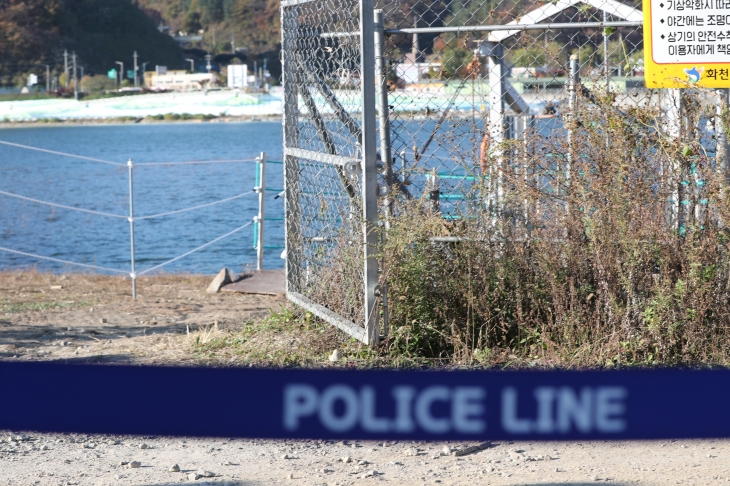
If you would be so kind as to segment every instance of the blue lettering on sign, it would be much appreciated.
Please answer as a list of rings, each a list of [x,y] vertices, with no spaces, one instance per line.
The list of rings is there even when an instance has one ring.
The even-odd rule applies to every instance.
[[[600,387],[593,389],[585,387],[577,391],[568,387],[537,387],[533,393],[537,406],[537,414],[535,418],[518,418],[518,393],[515,388],[509,387],[502,391],[502,426],[505,431],[516,434],[526,434],[530,433],[551,434],[556,432],[566,434],[574,430],[584,433],[597,432],[609,434],[623,432],[626,428],[625,414],[626,410],[625,403],[627,392],[623,387]]]
[[[320,392],[313,386],[306,384],[291,384],[284,388],[283,424],[285,429],[291,431],[299,431],[301,418],[316,416],[322,426],[329,431],[339,433],[351,431],[357,426],[366,432],[381,433],[395,432],[400,433],[411,433],[418,429],[435,435],[456,432],[466,434],[482,434],[486,429],[486,421],[484,417],[486,390],[480,387],[460,387],[432,386],[419,390],[411,386],[396,386],[392,388],[390,410],[396,412],[391,416],[376,416],[376,392],[373,386],[364,386],[357,390],[348,385],[340,384],[331,385]],[[440,402],[450,407],[450,415],[436,416],[433,412],[434,405]],[[343,411],[339,414],[334,410],[338,402],[342,404]]]
[[[300,383],[286,385],[283,394],[283,427],[290,432],[299,431],[304,418],[316,417],[321,427],[332,433],[347,433],[358,428],[371,433],[411,433],[418,430],[436,435],[454,432],[462,434],[482,434],[487,430],[486,407],[487,389],[480,387],[462,387],[432,386],[419,390],[411,386],[396,386],[391,389],[389,407],[390,415],[376,415],[376,392],[374,386],[363,386],[358,389],[344,384],[334,384],[320,391],[312,385]],[[626,400],[628,393],[624,387],[584,387],[578,390],[568,387],[537,387],[533,393],[535,413],[532,417],[519,417],[518,392],[515,387],[506,387],[501,392],[501,429],[511,434],[566,434],[571,432],[615,434],[626,431]],[[437,416],[433,413],[433,405],[440,401],[451,410],[447,415]],[[335,410],[339,403],[340,411]]]

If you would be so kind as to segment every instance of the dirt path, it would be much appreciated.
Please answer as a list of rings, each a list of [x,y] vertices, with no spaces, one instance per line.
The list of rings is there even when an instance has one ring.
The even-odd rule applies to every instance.
[[[216,484],[247,485],[268,484],[345,486],[375,484],[424,485],[641,484],[714,484],[730,482],[730,441],[589,442],[579,443],[496,443],[470,454],[458,456],[454,453],[471,444],[401,442],[397,443],[241,440],[39,434],[32,432],[0,431],[0,485],[129,485]],[[139,280],[139,300],[132,301],[129,281],[115,277],[79,275],[52,275],[33,272],[0,272],[0,359],[101,363],[246,365],[287,363],[293,356],[311,366],[328,366],[327,354],[343,340],[334,331],[295,322],[283,312],[275,319],[265,319],[286,303],[282,298],[225,293],[212,295],[204,293],[209,277],[170,275]],[[190,421],[200,414],[215,413],[216,395],[211,395],[210,410],[190,410]],[[177,463],[180,472],[168,470]]]

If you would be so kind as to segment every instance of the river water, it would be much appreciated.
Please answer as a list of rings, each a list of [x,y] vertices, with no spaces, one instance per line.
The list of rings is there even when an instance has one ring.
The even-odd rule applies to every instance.
[[[131,158],[136,163],[252,159],[263,151],[269,160],[281,161],[281,123],[275,122],[112,125],[0,129],[0,140],[124,164]],[[47,257],[126,271],[130,270],[130,230],[128,220],[74,211],[0,194],[0,247]],[[0,145],[0,191],[63,205],[119,215],[129,215],[128,168],[13,147]],[[255,184],[255,162],[209,164],[136,166],[134,170],[134,212],[136,217],[178,210],[221,200],[252,190]],[[159,218],[137,221],[135,227],[137,273],[188,252],[251,221],[258,211],[258,195],[250,195],[205,208]],[[164,267],[167,272],[215,273],[225,266],[236,273],[255,264],[256,252],[253,248],[253,229],[252,225],[224,239]],[[35,267],[54,272],[91,270],[71,265],[0,251],[0,269]],[[283,247],[283,222],[270,220],[266,225],[265,246]],[[274,201],[275,192],[267,192],[266,218],[283,218],[283,197]],[[274,189],[282,187],[282,164],[267,164],[267,187]],[[266,249],[265,268],[282,268],[281,249]]]

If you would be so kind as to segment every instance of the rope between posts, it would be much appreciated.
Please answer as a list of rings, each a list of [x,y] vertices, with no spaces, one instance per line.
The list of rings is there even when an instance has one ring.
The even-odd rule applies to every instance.
[[[255,191],[250,191],[245,193],[244,193],[214,202],[196,206],[178,210],[162,213],[139,217],[135,217],[134,220],[137,221],[149,219],[171,215],[207,207],[215,205],[237,199],[253,193]]]
[[[127,166],[127,164],[120,163],[89,157],[82,156],[35,147],[13,143],[5,141],[0,141],[0,144],[31,150],[42,152],[73,158],[90,161],[111,165],[116,166]]]
[[[140,276],[162,267],[174,262],[191,254],[196,252],[221,240],[239,231],[244,229],[254,223],[250,222],[244,225],[237,228],[209,242],[181,255],[161,264],[151,267],[135,275]]]
[[[0,247],[0,251],[3,251],[39,259],[46,260],[73,265],[94,269],[101,270],[118,273],[127,274],[129,273],[127,271],[105,267],[80,263],[56,258],[43,256],[25,252],[10,249],[2,247]]]
[[[158,166],[188,165],[218,164],[223,163],[234,163],[251,162],[255,162],[256,160],[254,157],[249,159],[239,159],[217,160],[197,161],[175,162],[159,162],[137,163],[134,164],[135,167]]]
[[[40,200],[4,191],[0,191],[0,194],[5,196],[12,197],[36,203],[65,209],[75,211],[83,212],[91,214],[122,219],[128,219],[128,216],[120,215],[111,213],[107,213],[103,212],[80,208],[73,207],[69,206]]]

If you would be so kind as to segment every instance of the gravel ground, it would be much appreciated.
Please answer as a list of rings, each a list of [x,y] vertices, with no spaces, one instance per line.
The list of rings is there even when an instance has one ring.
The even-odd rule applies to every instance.
[[[30,431],[0,431],[0,485],[196,485],[209,484],[248,485],[267,484],[343,486],[377,484],[412,485],[484,485],[687,484],[707,485],[730,482],[730,440],[631,442],[534,443],[500,443],[468,444],[456,443],[285,441],[41,434]],[[332,350],[345,342],[335,331],[290,322],[274,325],[263,320],[286,302],[282,298],[224,293],[212,295],[204,293],[210,276],[169,275],[139,279],[139,300],[131,301],[129,283],[122,278],[73,274],[55,275],[33,272],[0,272],[0,359],[72,362],[240,366],[290,363],[291,356],[311,366],[332,366],[327,357]],[[216,393],[210,393],[210,410],[190,410],[190,421],[200,414],[215,413]],[[235,332],[240,345],[217,348],[214,344]]]
[[[458,457],[455,452],[471,444],[421,443],[394,443],[204,439],[157,437],[123,437],[21,433],[2,433],[0,445],[0,485],[169,485],[176,484],[253,485],[257,484],[318,485],[357,485],[380,484],[416,485],[505,485],[662,484],[716,484],[730,481],[730,445],[727,441],[538,443],[494,443],[482,450]]]

